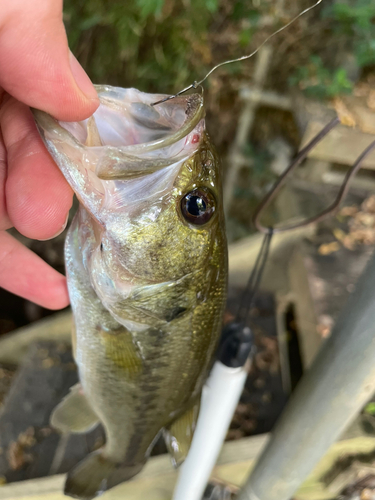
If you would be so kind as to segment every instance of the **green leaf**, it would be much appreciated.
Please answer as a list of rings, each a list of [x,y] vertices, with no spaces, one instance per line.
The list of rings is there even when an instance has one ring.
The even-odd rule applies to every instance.
[[[238,36],[238,40],[240,45],[244,47],[247,47],[249,44],[252,38],[253,32],[253,30],[249,28],[246,29],[242,30],[241,30]]]
[[[217,0],[205,0],[204,4],[209,12],[214,13],[218,10],[219,5],[219,1]]]
[[[364,412],[371,415],[375,415],[375,402],[371,402],[367,404],[364,409]]]
[[[97,14],[96,14],[94,15],[83,19],[79,26],[82,31],[88,30],[89,29],[101,23],[103,17]]]
[[[162,11],[165,1],[166,0],[136,0],[136,4],[140,10],[141,18],[145,18],[151,15],[156,16],[160,15]]]

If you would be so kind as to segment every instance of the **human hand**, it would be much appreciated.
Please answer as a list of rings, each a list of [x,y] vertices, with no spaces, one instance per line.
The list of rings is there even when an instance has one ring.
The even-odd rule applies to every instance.
[[[69,304],[65,278],[36,255],[7,233],[6,229],[13,227],[27,237],[41,240],[53,238],[64,229],[72,200],[72,192],[58,168],[43,145],[28,106],[46,111],[58,119],[66,121],[76,121],[84,119],[93,114],[99,103],[96,92],[89,79],[75,58],[69,51],[62,19],[62,0],[40,0],[33,2],[26,0],[14,0],[2,3],[0,14],[0,286],[49,309],[59,309]]]

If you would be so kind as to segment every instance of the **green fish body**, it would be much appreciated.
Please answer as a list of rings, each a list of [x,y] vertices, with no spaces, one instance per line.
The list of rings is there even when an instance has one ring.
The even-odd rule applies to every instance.
[[[179,464],[186,456],[198,414],[201,391],[211,365],[220,334],[226,294],[227,258],[220,176],[218,159],[205,130],[203,102],[199,95],[180,97],[154,107],[149,105],[163,96],[142,93],[134,89],[97,87],[101,105],[91,119],[76,123],[60,123],[41,111],[34,111],[36,122],[47,147],[80,201],[80,206],[68,234],[65,249],[68,284],[74,318],[73,346],[80,382],[54,412],[51,423],[65,432],[84,432],[101,422],[106,432],[106,446],[82,460],[68,475],[64,493],[79,498],[91,498],[139,473],[155,442],[162,431],[175,463]]]

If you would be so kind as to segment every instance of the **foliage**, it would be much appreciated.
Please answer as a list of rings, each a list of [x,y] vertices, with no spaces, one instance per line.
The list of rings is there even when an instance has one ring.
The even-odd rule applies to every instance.
[[[375,402],[371,401],[373,402],[369,402],[365,407],[363,411],[368,414],[373,415],[375,415]]]
[[[94,82],[129,87],[133,86],[147,92],[172,93],[201,78],[217,63],[249,53],[269,35],[288,20],[276,15],[275,0],[256,1],[250,0],[135,0],[131,3],[120,0],[64,0],[64,19],[71,48]],[[330,97],[352,90],[352,83],[346,71],[334,57],[342,51],[353,54],[360,68],[375,63],[374,36],[375,0],[326,0],[319,18],[318,11],[314,11],[315,23],[306,18],[303,30],[299,21],[273,40],[274,52],[266,85],[283,92],[289,75],[298,67],[290,80],[291,84],[299,86],[312,96],[321,98]],[[243,83],[249,84],[253,75],[255,59],[225,66],[206,81],[212,92],[207,93],[206,103],[215,140],[215,129],[220,132],[217,146],[225,159],[225,150],[233,138],[239,110],[238,90]],[[243,152],[251,165],[246,171],[236,192],[236,203],[232,214],[231,225],[237,224],[236,238],[249,231],[248,213],[252,211],[272,180],[268,168],[269,160],[249,145],[249,149]],[[312,4],[307,0],[298,2],[298,8]],[[311,56],[315,52],[319,55]]]
[[[353,84],[349,79],[345,68],[341,67],[340,61],[335,63],[333,56],[347,52],[354,55],[355,63],[359,70],[375,64],[375,0],[338,0],[327,5],[322,11],[322,21],[327,23],[329,30],[328,36],[329,44],[329,50],[323,50],[325,58],[318,56],[311,56],[307,65],[298,68],[290,79],[290,85],[298,85],[307,95],[320,98],[328,98],[351,91]]]
[[[332,24],[332,29],[334,36],[348,39],[359,66],[362,67],[375,64],[375,2],[372,0],[353,0],[349,2],[335,2],[323,10],[323,18],[328,19]]]
[[[353,85],[348,78],[345,68],[340,68],[333,70],[328,69],[324,64],[322,60],[319,56],[311,56],[308,64],[297,69],[295,73],[290,79],[290,85],[298,85],[308,96],[322,99],[329,98],[345,93],[349,93],[352,91]]]
[[[206,33],[213,14],[218,8],[217,0],[189,0],[185,2],[175,2],[171,0],[136,0],[132,2],[125,2],[121,0],[65,0],[64,5],[64,19],[71,48],[95,82],[107,83],[124,86],[135,86],[148,91],[165,91],[173,87],[183,85],[197,76],[197,70],[193,59],[202,59],[202,55],[206,50]],[[210,54],[205,56],[209,63]]]
[[[249,45],[261,14],[259,9],[254,9],[251,1],[234,0],[135,0],[131,3],[120,0],[64,0],[64,19],[70,46],[94,82],[125,86],[134,86],[148,92],[170,92],[183,87],[201,77],[215,64],[225,58],[243,54],[243,50]],[[231,31],[230,44],[221,41],[221,34],[229,27]],[[238,68],[229,66],[223,70],[234,74]]]
[[[259,27],[259,22],[263,15],[272,15],[272,3],[265,2],[256,9],[252,0],[135,0],[129,3],[118,0],[64,0],[64,18],[71,48],[94,81],[124,86],[135,86],[149,92],[169,92],[182,87],[205,74],[212,66],[226,57],[231,58],[245,53]],[[375,63],[375,0],[336,0],[325,4],[317,24],[324,29],[319,31],[327,42],[322,46],[320,55],[310,57],[305,65],[298,68],[290,80],[291,85],[298,84],[307,94],[317,97],[331,97],[351,90],[351,83],[345,69],[335,60],[335,54],[344,51],[352,53],[360,69]],[[246,66],[227,66],[222,70],[234,77],[242,74]],[[230,44],[220,41],[221,34],[225,34],[230,26]]]
[[[66,0],[64,4],[64,15],[70,46],[94,81],[126,86],[135,86],[148,91],[169,91],[181,87],[203,75],[212,65],[211,47],[208,39],[210,26],[217,17],[220,9],[219,0],[136,0],[132,2],[124,2],[120,0]],[[233,9],[238,4],[234,2]],[[244,43],[249,41],[249,35]]]

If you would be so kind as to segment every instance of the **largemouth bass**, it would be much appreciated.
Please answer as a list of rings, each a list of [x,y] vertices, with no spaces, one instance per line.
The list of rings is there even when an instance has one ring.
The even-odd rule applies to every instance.
[[[179,464],[187,454],[199,411],[200,394],[212,362],[220,334],[226,293],[227,260],[221,187],[218,159],[205,130],[203,99],[197,94],[176,98],[153,108],[150,104],[165,96],[146,94],[136,90],[97,86],[101,105],[90,119],[75,123],[63,123],[40,111],[34,110],[35,119],[46,146],[80,201],[80,207],[67,236],[65,251],[68,284],[74,318],[73,346],[80,382],[56,409],[52,417],[52,424],[63,432],[86,432],[101,422],[106,432],[106,445],[79,463],[67,476],[65,493],[74,497],[89,499],[137,474],[143,466],[155,441],[162,431],[175,464]]]

